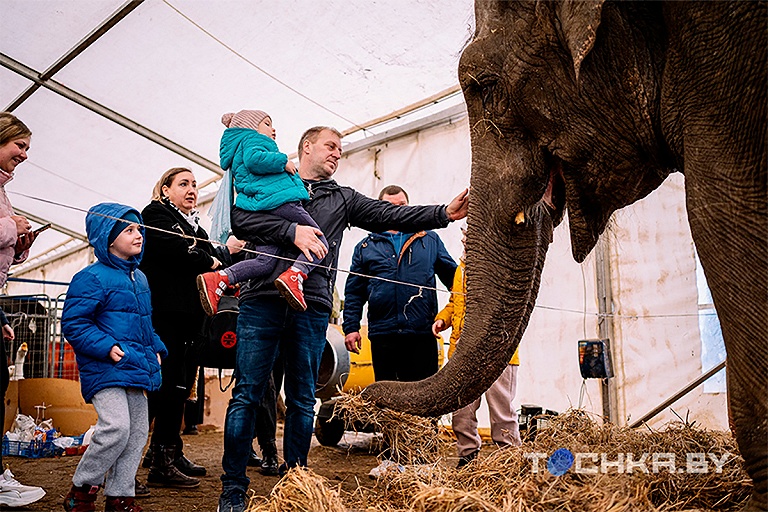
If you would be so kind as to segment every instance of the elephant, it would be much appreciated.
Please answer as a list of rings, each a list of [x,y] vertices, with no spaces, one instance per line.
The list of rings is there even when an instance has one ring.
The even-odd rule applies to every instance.
[[[475,0],[476,34],[461,54],[458,74],[468,110],[472,153],[472,165],[467,243],[467,315],[459,349],[439,373],[418,383],[378,382],[366,388],[362,396],[380,406],[423,416],[440,416],[474,401],[501,373],[520,341],[537,298],[542,268],[555,226],[568,214],[573,258],[581,263],[596,244],[613,212],[650,194],[673,172],[684,173],[686,204],[691,231],[720,319],[726,347],[729,414],[745,467],[754,484],[747,510],[766,510],[768,473],[768,328],[768,203],[766,195],[766,163],[767,19],[765,2],[637,2],[594,0],[527,1]]]

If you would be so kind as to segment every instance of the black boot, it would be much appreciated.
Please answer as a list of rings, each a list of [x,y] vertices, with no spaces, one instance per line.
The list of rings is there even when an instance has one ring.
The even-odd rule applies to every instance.
[[[278,475],[279,462],[277,455],[277,450],[274,440],[265,447],[262,447],[262,452],[263,458],[261,466],[261,471],[262,475],[270,476],[274,476]]]
[[[152,464],[152,455],[153,449],[151,444],[143,458],[141,466],[148,469],[151,468]]]
[[[256,467],[260,468],[261,467],[263,462],[261,458],[259,458],[257,454],[254,450],[255,449],[251,448],[247,465],[250,467]]]
[[[187,458],[183,454],[174,459],[173,465],[182,473],[188,476],[205,476],[207,472],[205,467],[201,465],[196,464]]]
[[[139,497],[145,497],[150,495],[150,491],[148,487],[142,483],[136,477],[135,482],[134,496],[138,498]]]
[[[176,446],[169,446],[157,445],[153,447],[152,466],[148,475],[147,482],[150,487],[162,487],[191,488],[199,486],[200,480],[196,478],[188,476],[178,470],[174,464],[176,457]]]

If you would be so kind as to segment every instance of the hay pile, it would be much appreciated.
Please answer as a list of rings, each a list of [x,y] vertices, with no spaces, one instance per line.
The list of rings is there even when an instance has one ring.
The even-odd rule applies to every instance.
[[[459,470],[454,469],[453,447],[440,436],[433,421],[389,411],[381,411],[353,396],[347,396],[343,403],[343,418],[377,424],[393,453],[413,463],[405,465],[405,471],[387,473],[369,487],[361,486],[352,494],[332,485],[309,470],[294,470],[277,485],[269,499],[251,507],[249,511],[393,511],[397,510],[441,512],[541,512],[555,510],[586,512],[613,512],[701,510],[738,510],[749,496],[751,485],[733,439],[729,433],[706,431],[686,423],[674,424],[662,431],[634,430],[599,424],[583,412],[571,411],[552,420],[547,428],[539,431],[535,441],[525,442],[521,448],[497,450]],[[549,457],[559,449],[567,449],[571,455],[580,455],[580,463],[551,468],[558,476],[549,471],[547,464],[555,462]],[[688,454],[704,454],[708,472],[702,472],[703,462],[694,455],[689,464]],[[631,458],[636,463],[629,472],[625,463]],[[675,472],[669,470],[669,462],[674,456]],[[719,469],[706,454],[716,456]]]
[[[334,414],[342,418],[349,429],[354,429],[354,425],[367,425],[375,427],[375,431],[381,433],[381,451],[388,449],[386,457],[401,464],[428,464],[436,462],[453,443],[438,427],[437,419],[419,417],[387,409],[381,409],[363,400],[359,394],[344,394],[337,403]]]
[[[305,468],[293,468],[283,477],[273,489],[268,499],[261,497],[254,497],[250,502],[245,512],[299,512],[304,511],[343,512],[347,510],[342,503],[338,491],[328,487],[327,481],[310,470]]]

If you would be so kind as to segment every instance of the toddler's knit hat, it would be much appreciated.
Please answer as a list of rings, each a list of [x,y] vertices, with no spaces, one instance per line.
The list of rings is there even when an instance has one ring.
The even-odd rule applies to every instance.
[[[247,128],[257,130],[259,125],[266,117],[270,117],[266,112],[259,110],[242,110],[236,113],[228,113],[223,115],[221,120],[224,125],[229,128],[234,128],[238,127],[243,128]]]

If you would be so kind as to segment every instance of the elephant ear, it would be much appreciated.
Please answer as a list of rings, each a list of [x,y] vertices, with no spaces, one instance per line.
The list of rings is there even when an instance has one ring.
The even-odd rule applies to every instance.
[[[557,7],[557,14],[567,47],[572,57],[576,79],[578,82],[581,65],[584,59],[594,46],[596,38],[597,29],[601,21],[602,7],[605,0],[562,0]]]

